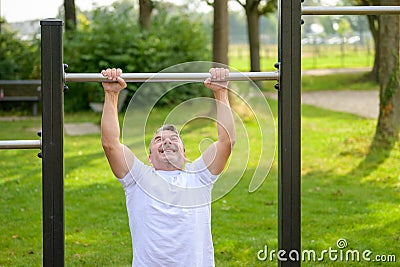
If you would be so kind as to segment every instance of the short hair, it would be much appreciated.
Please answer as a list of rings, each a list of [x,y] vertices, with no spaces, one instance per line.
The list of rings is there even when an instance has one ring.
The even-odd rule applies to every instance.
[[[178,136],[180,136],[179,132],[175,126],[176,125],[170,124],[166,124],[164,125],[157,129],[158,130],[154,133],[156,134],[162,131],[165,131],[166,130],[175,132]]]
[[[158,133],[164,131],[171,131],[177,134],[181,141],[183,145],[185,151],[184,143],[182,137],[181,137],[179,132],[175,125],[171,124],[166,124],[157,129],[152,138],[150,142],[149,149],[149,153],[151,153],[151,146],[154,139],[154,136]]]

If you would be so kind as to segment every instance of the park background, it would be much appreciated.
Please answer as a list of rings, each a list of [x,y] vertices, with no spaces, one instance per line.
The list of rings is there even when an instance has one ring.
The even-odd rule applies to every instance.
[[[302,248],[320,252],[330,247],[337,249],[336,240],[343,238],[347,240],[349,249],[370,250],[376,255],[399,255],[400,247],[399,211],[400,155],[398,141],[372,146],[378,118],[368,118],[302,105]],[[175,64],[197,60],[212,60],[213,12],[199,13],[185,4],[179,6],[161,1],[154,7],[151,27],[144,32],[139,24],[138,3],[134,1],[118,1],[108,7],[97,7],[90,11],[80,12],[78,7],[76,29],[64,33],[64,61],[70,65],[68,72],[96,72],[108,66],[120,66],[128,72],[156,72]],[[129,266],[131,258],[130,237],[122,189],[112,176],[101,148],[100,134],[94,133],[80,136],[65,135],[65,198],[66,266]],[[380,90],[380,84],[370,74],[374,64],[375,49],[365,16],[305,17],[302,32],[302,69],[333,69],[333,74],[319,76],[303,75],[302,91],[347,90]],[[247,189],[252,174],[257,166],[256,158],[250,158],[247,169],[239,184],[223,198],[212,204],[212,215],[216,266],[276,266],[278,261],[259,261],[256,254],[267,245],[269,249],[277,249],[277,159],[273,164],[271,171],[262,186],[255,193],[249,193]],[[0,209],[0,266],[41,266],[42,253],[41,184],[41,163],[33,150],[5,150],[1,152],[0,171],[1,204]],[[0,79],[40,79],[39,29],[38,22],[12,23],[1,20],[1,40]],[[101,114],[91,111],[90,103],[103,101],[100,84],[71,85],[65,96],[65,123],[88,123],[99,124]],[[25,103],[8,105],[1,102],[0,139],[33,139],[41,124],[41,117],[30,117],[30,107]],[[244,10],[237,9],[229,12],[229,65],[241,71],[251,70]],[[272,71],[277,60],[277,16],[275,12],[260,18],[260,65],[262,71]],[[205,122],[184,133],[187,150],[197,154],[198,138],[207,133],[215,133],[215,125]],[[158,108],[160,119],[168,113],[167,107],[198,95],[189,90],[161,101]],[[321,262],[306,261],[304,265],[348,266],[385,265],[395,267],[396,263],[378,263],[330,261],[327,257]],[[261,89],[267,94],[274,93],[274,83],[264,82]],[[257,132],[258,125],[253,120],[245,120],[249,132]],[[337,74],[335,68],[356,68],[360,71]],[[277,102],[268,98],[273,114],[277,117]],[[129,84],[129,96],[133,95],[139,84]],[[33,25],[33,31],[24,32],[26,25]],[[149,121],[149,128],[157,128],[158,124]],[[65,19],[62,6],[58,18]],[[124,109],[120,114],[121,125],[124,119]],[[318,4],[318,1],[305,1],[305,4]]]

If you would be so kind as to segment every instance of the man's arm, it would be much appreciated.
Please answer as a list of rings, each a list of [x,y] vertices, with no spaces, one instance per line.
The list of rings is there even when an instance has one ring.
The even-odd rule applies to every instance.
[[[102,83],[105,93],[105,97],[101,123],[101,137],[102,145],[112,171],[117,178],[123,178],[128,173],[130,165],[132,166],[134,159],[134,155],[130,149],[124,145],[120,143],[120,128],[118,118],[118,112],[117,105],[119,92],[126,87],[125,81],[120,77],[123,72],[119,69],[108,69],[100,72],[110,80],[117,81],[117,83],[106,82]]]
[[[212,90],[216,101],[217,113],[217,122],[218,140],[205,150],[202,156],[209,171],[214,175],[220,174],[223,170],[228,160],[236,140],[236,134],[234,122],[228,97],[228,81],[220,82],[212,82],[212,79],[223,80],[229,75],[229,71],[227,69],[219,68],[212,68],[210,71],[212,78],[208,78],[204,83],[206,87]]]

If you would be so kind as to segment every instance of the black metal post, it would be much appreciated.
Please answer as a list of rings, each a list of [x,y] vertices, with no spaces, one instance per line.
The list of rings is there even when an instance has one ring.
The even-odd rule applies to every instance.
[[[280,73],[278,99],[278,109],[279,167],[278,210],[278,242],[279,250],[284,250],[285,252],[279,260],[279,266],[300,266],[300,259],[296,259],[297,255],[301,256],[301,244],[300,183],[300,159],[301,140],[300,136],[301,120],[301,38],[301,0],[279,0],[279,48],[278,52]]]
[[[62,63],[63,59],[62,31],[63,21],[55,19],[48,19],[40,21],[41,27],[41,69],[42,101],[43,106],[42,111],[42,174],[43,224],[43,266],[47,267],[64,266],[64,169],[63,146],[63,69]]]

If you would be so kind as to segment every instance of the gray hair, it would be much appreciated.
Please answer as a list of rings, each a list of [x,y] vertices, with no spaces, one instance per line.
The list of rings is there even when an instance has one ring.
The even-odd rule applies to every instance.
[[[170,124],[166,124],[157,129],[156,133],[154,134],[156,134],[162,131],[166,131],[166,130],[175,132],[178,136],[180,136],[179,132],[175,126],[176,125]]]
[[[157,130],[153,136],[150,142],[149,149],[149,153],[151,153],[150,148],[151,150],[151,146],[154,139],[154,136],[158,133],[164,131],[171,131],[177,134],[179,137],[184,147],[184,141],[183,143],[182,137],[181,137],[179,132],[175,125],[171,124],[166,124],[164,125],[163,125],[159,128]],[[185,148],[184,149],[185,151]]]

